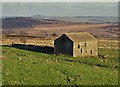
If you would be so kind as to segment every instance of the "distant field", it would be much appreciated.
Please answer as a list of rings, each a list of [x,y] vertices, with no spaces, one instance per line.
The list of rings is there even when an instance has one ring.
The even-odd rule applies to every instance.
[[[115,17],[106,17],[88,16],[84,16],[66,17],[53,17],[39,16],[40,15],[33,17],[22,17],[4,18],[2,20],[2,34],[7,35],[15,35],[13,34],[22,35],[31,35],[45,37],[51,37],[55,36],[59,37],[61,35],[65,33],[76,32],[88,32],[92,34],[94,36],[98,38],[106,38],[117,39],[118,37],[118,32],[119,34],[118,28],[118,24],[117,19],[119,18]]]
[[[3,35],[2,44],[5,45],[11,45],[13,41],[14,44],[30,44],[28,45],[32,44],[30,45],[43,46],[49,46],[54,47],[54,40],[57,38],[59,37],[53,37],[49,38],[51,37],[46,38],[42,38],[38,37],[38,38],[27,37],[23,38],[17,37],[12,37],[8,36],[10,37],[4,37]],[[101,38],[103,39],[98,39],[98,48],[107,48],[118,49],[118,46],[119,40],[105,39]],[[25,41],[25,43],[22,42]]]
[[[80,57],[74,58],[69,56],[61,55],[50,54],[37,52],[29,51],[11,47],[9,46],[3,46],[3,51],[2,49],[3,57],[1,58],[3,63],[2,65],[3,69],[2,76],[3,74],[3,85],[71,85],[69,84],[76,85],[117,85],[118,83],[118,50],[112,49],[99,49],[98,52],[99,52],[98,57],[92,57],[78,58]]]
[[[98,47],[101,48],[106,48],[115,49],[119,49],[119,40],[109,40],[103,39],[99,39],[98,42]]]

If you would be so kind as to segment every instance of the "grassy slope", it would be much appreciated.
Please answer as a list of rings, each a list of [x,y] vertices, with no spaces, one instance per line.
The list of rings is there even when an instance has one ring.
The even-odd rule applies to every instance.
[[[4,46],[3,49],[3,73],[2,71],[3,77],[3,84],[8,85],[8,84],[13,85],[17,84],[18,85],[24,84],[25,85],[64,85],[72,84],[89,85],[103,85],[101,84],[110,85],[117,84],[118,79],[117,66],[118,62],[116,61],[118,60],[117,55],[118,55],[117,52],[119,51],[110,49],[109,50],[105,49],[99,49],[99,52],[100,54],[98,58],[75,58],[67,56],[61,55],[53,55],[27,51],[26,50],[22,50],[15,48]]]

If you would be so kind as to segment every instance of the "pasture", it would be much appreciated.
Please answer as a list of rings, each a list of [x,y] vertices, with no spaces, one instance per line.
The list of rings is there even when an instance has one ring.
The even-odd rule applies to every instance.
[[[2,71],[3,85],[117,85],[118,83],[118,51],[120,50],[115,49],[111,49],[99,48],[98,51],[99,52],[98,57],[87,57],[83,58],[77,57],[76,58],[69,56],[61,55],[56,55],[53,53],[51,54],[38,52],[30,51],[13,47],[9,46],[3,46],[2,49]]]

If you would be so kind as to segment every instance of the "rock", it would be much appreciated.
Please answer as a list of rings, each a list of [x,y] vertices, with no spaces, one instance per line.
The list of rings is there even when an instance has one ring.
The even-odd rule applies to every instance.
[[[93,68],[96,68],[94,69],[99,70],[99,67],[97,66],[93,66]]]
[[[19,60],[21,60],[21,58],[16,59]]]

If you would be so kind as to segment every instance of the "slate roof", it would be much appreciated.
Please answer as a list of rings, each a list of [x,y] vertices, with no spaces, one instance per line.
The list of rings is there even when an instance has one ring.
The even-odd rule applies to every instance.
[[[89,33],[85,32],[79,32],[75,33],[65,33],[66,36],[73,41],[78,41],[76,42],[83,41],[87,41],[96,40],[96,38]]]

